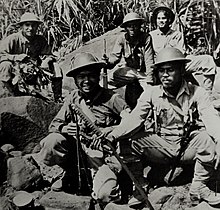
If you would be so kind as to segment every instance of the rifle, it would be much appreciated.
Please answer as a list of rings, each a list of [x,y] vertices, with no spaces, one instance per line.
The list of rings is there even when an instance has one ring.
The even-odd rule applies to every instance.
[[[111,142],[104,140],[103,144],[104,143],[111,149],[112,153],[120,163],[122,167],[133,182],[143,199],[144,203],[150,210],[154,210],[153,206],[152,205],[148,199],[148,197],[143,189],[140,185],[138,181],[134,176],[127,166],[123,161],[116,151],[114,147],[112,146]],[[93,130],[94,133],[98,136],[102,135],[102,133],[100,129],[93,123],[87,115],[86,116],[78,105],[74,104],[71,105],[71,109],[73,109],[77,115],[79,115],[81,118],[89,128]]]
[[[69,106],[72,122],[74,122],[74,118],[75,119],[77,131],[76,132],[76,151],[77,161],[78,179],[78,190],[77,194],[80,195],[82,190],[82,178],[81,169],[83,169],[86,177],[86,179],[90,193],[92,191],[91,188],[92,190],[88,176],[83,159],[81,152],[80,141],[80,131],[79,133],[80,128],[78,122],[78,118],[76,113],[74,109],[72,109],[71,103]],[[80,165],[80,159],[81,160],[82,168]]]
[[[108,82],[107,69],[105,66],[103,69],[103,86],[106,90],[108,87]],[[106,50],[106,41],[104,38],[104,51],[103,58],[106,59],[107,59]]]
[[[192,109],[189,109],[189,115],[186,122],[183,127],[183,135],[181,139],[179,152],[178,153],[173,164],[169,177],[167,183],[170,184],[171,182],[176,169],[185,151],[186,150],[191,139],[189,138],[192,131],[196,129],[196,123],[194,119],[193,121],[192,113]]]

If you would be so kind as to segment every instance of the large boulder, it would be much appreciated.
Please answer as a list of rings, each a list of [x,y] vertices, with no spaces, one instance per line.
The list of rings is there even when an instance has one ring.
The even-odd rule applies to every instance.
[[[20,97],[16,97],[0,98],[0,132],[1,137],[0,146],[7,143],[14,145],[16,150],[24,151],[24,153],[31,153],[33,148],[37,145],[42,138],[48,134],[48,128],[50,123],[60,108],[60,104],[57,104],[53,102],[46,102],[41,99],[29,96],[24,96]]]
[[[51,191],[47,193],[46,193],[39,201],[41,205],[47,209],[51,209],[73,210],[85,210],[89,209],[91,200],[92,199],[88,196],[80,196],[64,193],[66,192],[55,192]]]

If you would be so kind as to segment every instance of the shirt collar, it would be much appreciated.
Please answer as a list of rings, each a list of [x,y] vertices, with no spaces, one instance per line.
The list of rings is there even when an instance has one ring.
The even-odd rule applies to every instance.
[[[78,89],[77,90],[79,98],[79,103],[80,101],[81,103],[82,99],[83,101],[84,99],[86,104],[92,106],[95,102],[96,101],[97,101],[100,96],[100,94],[101,96],[104,90],[103,88],[99,86],[98,88],[97,86],[97,91],[96,91],[97,93],[93,98],[92,100],[85,100],[85,99],[85,97],[84,97],[82,92]]]
[[[29,43],[29,40],[22,34],[22,30],[21,30],[18,32],[21,42],[25,44],[25,43]]]
[[[170,28],[166,34],[165,34],[159,29],[157,29],[156,33],[157,31],[157,35],[169,35],[173,33],[174,31],[174,30]]]
[[[177,98],[184,93],[187,93],[185,94],[190,95],[190,92],[188,84],[184,79],[183,81],[178,94],[177,93]],[[168,97],[173,97],[173,96],[169,94],[169,93],[165,91],[162,85],[160,85],[160,90],[161,90],[159,94],[159,97],[165,97],[163,96]]]

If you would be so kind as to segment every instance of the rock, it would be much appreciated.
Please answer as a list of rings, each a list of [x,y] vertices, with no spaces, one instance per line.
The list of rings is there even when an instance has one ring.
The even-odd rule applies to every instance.
[[[215,208],[210,206],[208,203],[204,202],[203,202],[198,205],[194,207],[190,208],[186,208],[185,210],[220,210],[220,208],[215,207]]]
[[[38,144],[40,140],[48,134],[48,128],[50,123],[60,108],[61,105],[53,102],[47,103],[41,99],[29,96],[25,96],[21,97],[16,97],[0,98],[0,129],[2,133],[2,137],[1,139],[0,146],[4,144],[9,143],[13,145],[16,149],[24,152],[25,153],[31,153],[33,148]]]
[[[7,169],[6,158],[7,158],[6,153],[2,150],[0,148],[0,185],[5,181],[7,176],[7,171],[6,173]]]
[[[39,169],[32,157],[24,157],[20,156],[22,157],[9,158],[8,161],[7,180],[8,184],[17,190],[24,190],[32,187],[36,188],[42,180],[42,176]]]
[[[109,205],[108,203],[104,209],[105,210],[132,210],[132,208],[131,208],[127,205],[120,205],[113,203],[109,203]]]
[[[55,192],[51,191],[47,193],[40,199],[39,203],[46,209],[51,209],[70,210],[85,210],[89,209],[91,197],[87,196],[80,196],[64,193],[66,192]]]
[[[44,164],[40,153],[33,153],[35,154],[31,154],[31,155],[37,163],[39,167],[44,180],[52,184],[52,183],[60,177],[63,172],[63,170],[60,166],[56,165],[52,166],[48,166]]]
[[[7,197],[3,196],[4,197],[0,197],[0,210],[13,210],[14,209],[13,205],[9,200]]]
[[[14,150],[14,146],[10,144],[5,144],[1,147],[2,151],[6,152],[4,153],[8,153],[13,150]]]
[[[156,209],[154,210],[181,210],[186,208],[191,207],[191,201],[188,195],[189,187],[189,185],[183,185],[185,186],[166,187],[161,187],[156,189],[152,192],[149,195],[149,200],[154,208]]]
[[[162,204],[165,203],[168,199],[174,195],[174,192],[172,188],[166,187],[163,187],[159,188],[155,190],[151,193],[150,192],[149,199],[152,203],[158,204]]]

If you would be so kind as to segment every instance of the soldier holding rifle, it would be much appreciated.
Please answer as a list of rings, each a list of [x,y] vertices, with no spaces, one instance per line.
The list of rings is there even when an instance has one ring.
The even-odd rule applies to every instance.
[[[191,163],[195,162],[194,175],[190,190],[190,197],[194,202],[203,200],[207,202],[211,205],[216,205],[220,203],[220,194],[212,191],[206,186],[214,171],[218,167],[220,158],[220,131],[219,129],[220,119],[209,98],[208,92],[201,87],[188,83],[184,80],[185,66],[190,60],[185,58],[181,51],[175,48],[165,48],[158,53],[155,64],[155,72],[158,76],[159,80],[161,84],[149,87],[143,92],[138,101],[137,105],[127,118],[123,119],[120,124],[106,137],[109,141],[114,142],[119,140],[123,141],[123,137],[132,136],[132,146],[139,155],[150,161],[163,164],[172,164],[176,157],[181,146],[182,136],[185,135],[185,128],[187,124],[192,124],[187,120],[194,121],[194,119],[197,126],[186,130],[191,131],[187,138],[189,138],[187,146],[184,144],[185,149],[180,160],[183,163]],[[143,132],[137,132],[141,127],[145,127]]]
[[[74,111],[75,105],[85,115],[101,130],[103,134],[110,132],[113,128],[112,127],[118,124],[123,116],[129,113],[130,109],[123,99],[117,94],[110,90],[103,88],[99,85],[101,68],[105,67],[105,63],[99,60],[90,53],[81,53],[72,58],[72,68],[66,75],[74,78],[77,89],[73,90],[66,99],[64,104],[57,115],[52,122],[49,129],[50,134],[40,142],[42,147],[40,154],[43,159],[44,163],[51,166],[57,164],[65,170],[65,176],[53,184],[53,190],[64,190],[76,192],[77,178],[77,167],[75,143],[80,138],[82,150],[86,157],[89,166],[96,175],[93,184],[93,198],[107,202],[118,198],[117,184],[115,172],[118,171],[117,167],[113,167],[115,158],[109,157],[105,158],[105,157],[101,148],[95,149],[94,150],[93,139],[97,137],[94,134],[94,126],[85,124],[82,118],[78,115],[74,117],[73,115],[79,113]]]

